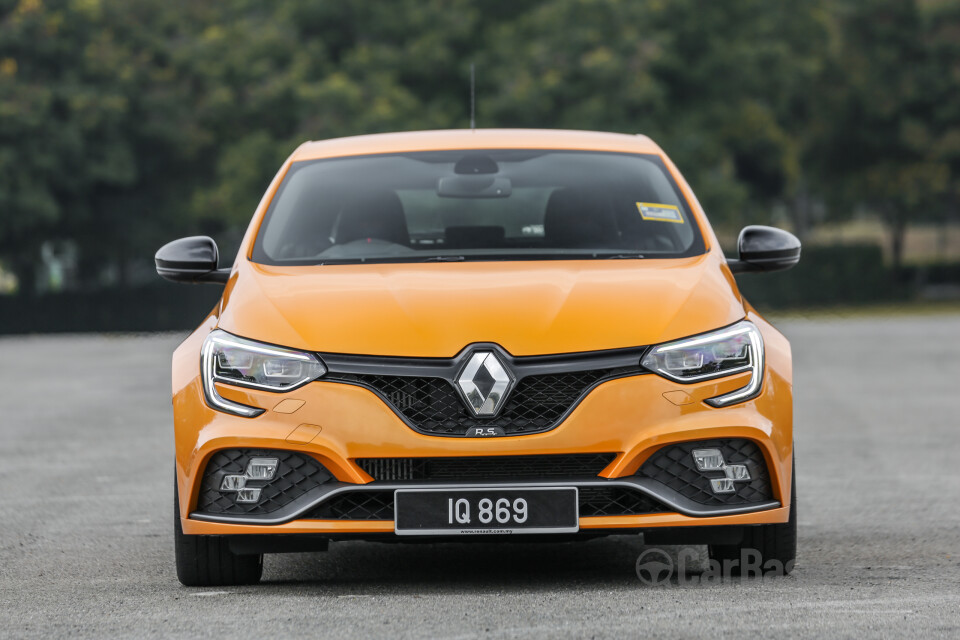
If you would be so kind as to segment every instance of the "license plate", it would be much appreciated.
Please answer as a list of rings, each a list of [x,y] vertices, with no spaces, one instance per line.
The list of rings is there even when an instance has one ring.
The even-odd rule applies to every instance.
[[[578,490],[574,487],[529,488],[399,489],[395,491],[395,533],[399,535],[472,535],[577,532],[579,528],[578,517]]]

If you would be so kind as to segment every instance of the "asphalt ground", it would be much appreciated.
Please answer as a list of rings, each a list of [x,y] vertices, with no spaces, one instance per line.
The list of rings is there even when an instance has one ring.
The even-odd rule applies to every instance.
[[[794,349],[799,510],[799,558],[791,577],[649,587],[637,578],[634,562],[645,549],[637,537],[620,537],[577,543],[391,545],[367,542],[334,542],[327,553],[266,556],[263,585],[238,588],[184,588],[176,581],[172,549],[172,440],[168,358],[181,336],[85,336],[0,338],[0,637],[213,637],[243,640],[278,637],[500,638],[679,637],[960,637],[960,315],[841,319],[793,319],[779,323]]]

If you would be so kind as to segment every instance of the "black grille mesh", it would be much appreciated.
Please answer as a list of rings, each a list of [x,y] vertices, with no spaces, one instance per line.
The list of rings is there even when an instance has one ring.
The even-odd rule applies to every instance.
[[[210,459],[205,469],[198,498],[197,511],[214,514],[265,514],[278,510],[310,490],[332,479],[331,474],[318,462],[309,455],[280,450],[244,449],[229,449],[217,452]],[[261,497],[257,503],[236,503],[236,493],[219,491],[223,475],[243,475],[251,457],[276,457],[279,462],[277,472],[272,481],[247,481],[247,487],[261,487]]]
[[[375,480],[383,481],[423,480],[442,481],[521,479],[543,479],[581,477],[595,477],[617,456],[613,452],[592,454],[572,454],[550,455],[425,458],[377,458],[359,459],[355,462]]]
[[[375,391],[416,430],[430,435],[463,435],[474,427],[500,427],[508,436],[542,432],[553,428],[590,388],[602,380],[640,372],[638,368],[629,368],[591,370],[557,374],[532,375],[520,379],[499,415],[493,418],[477,419],[468,411],[452,383],[442,378],[346,374],[328,375],[325,380],[351,382],[367,387]]]
[[[669,511],[656,501],[642,493],[625,487],[579,487],[579,502],[580,516],[587,517],[596,516],[635,515]]]
[[[308,519],[363,520],[394,520],[394,491],[376,491],[353,491],[336,495],[302,517]]]
[[[393,491],[354,491],[337,495],[304,516],[308,519],[362,520],[394,520],[394,500]],[[664,512],[668,511],[663,506],[639,492],[628,488],[611,486],[613,487],[579,487],[579,505],[580,515],[586,517],[597,516],[633,515]]]
[[[682,443],[664,447],[657,451],[641,467],[638,474],[658,481],[697,503],[707,505],[728,505],[761,502],[773,499],[768,470],[762,452],[754,442],[746,439],[723,439]],[[702,472],[697,469],[692,453],[693,449],[716,448],[722,452],[725,462],[729,464],[745,464],[749,469],[751,481],[734,483],[736,491],[730,494],[714,494],[710,485],[710,478],[724,478],[723,472]]]

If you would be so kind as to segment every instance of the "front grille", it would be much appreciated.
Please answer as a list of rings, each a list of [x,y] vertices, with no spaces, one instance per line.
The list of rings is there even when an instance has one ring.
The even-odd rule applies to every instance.
[[[318,461],[308,455],[281,450],[244,449],[220,450],[211,457],[205,469],[198,498],[197,511],[212,514],[265,514],[273,512],[285,506],[308,491],[334,478]],[[275,457],[279,460],[277,472],[271,481],[248,481],[246,487],[261,489],[260,500],[255,503],[236,503],[236,492],[220,492],[223,475],[243,475],[251,457]]]
[[[579,515],[583,517],[598,516],[635,515],[665,512],[669,510],[653,499],[638,491],[624,487],[614,486],[610,487],[579,487]]]
[[[748,439],[722,439],[681,443],[663,447],[653,454],[641,467],[638,474],[658,481],[693,501],[705,505],[729,505],[762,502],[772,500],[772,491],[768,471],[764,457],[758,445]],[[750,472],[750,482],[735,483],[736,492],[729,494],[716,494],[711,490],[710,479],[723,477],[723,471],[702,472],[697,469],[692,453],[694,449],[714,448],[719,449],[728,464],[745,464]]]
[[[337,374],[326,376],[325,380],[355,383],[373,390],[416,431],[432,435],[460,436],[477,427],[499,427],[508,435],[520,435],[542,432],[553,428],[579,401],[585,394],[600,382],[613,378],[640,373],[639,367],[621,367],[612,369],[598,369],[555,374],[531,375],[521,378],[498,416],[491,418],[476,418],[468,410],[451,382],[443,378],[374,375],[370,374]]]
[[[617,457],[613,452],[592,454],[532,455],[528,456],[447,457],[435,458],[377,458],[359,459],[355,462],[375,480],[383,481],[425,480],[434,481],[479,481],[509,479],[545,479],[583,477],[595,477]]]
[[[362,520],[394,520],[394,500],[393,491],[375,491],[369,490],[343,493],[335,496],[304,516],[307,519]],[[623,487],[579,487],[579,514],[584,517],[599,516],[636,515],[669,511],[654,500],[637,491]]]

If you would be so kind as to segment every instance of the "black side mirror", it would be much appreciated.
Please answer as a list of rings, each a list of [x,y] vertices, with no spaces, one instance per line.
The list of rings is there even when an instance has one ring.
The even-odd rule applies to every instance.
[[[733,274],[751,272],[771,272],[789,269],[798,263],[801,253],[801,243],[793,234],[773,227],[752,225],[744,228],[740,233],[738,240],[739,259],[735,260],[728,259],[727,263]]]
[[[231,269],[218,269],[218,247],[212,238],[205,236],[192,236],[173,241],[160,248],[155,256],[156,270],[161,277],[174,282],[187,283],[227,283]]]

